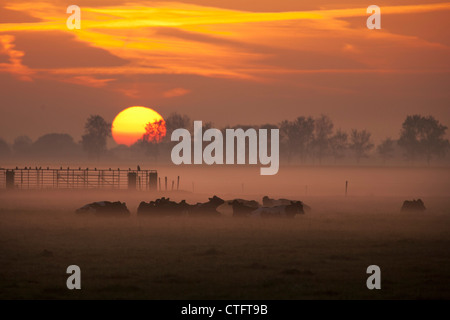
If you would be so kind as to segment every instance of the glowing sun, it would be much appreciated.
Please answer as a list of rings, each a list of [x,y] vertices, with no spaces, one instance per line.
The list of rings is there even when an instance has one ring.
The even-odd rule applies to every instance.
[[[152,109],[140,106],[133,106],[122,111],[114,118],[112,125],[112,136],[116,143],[130,146],[135,143],[140,139],[141,139],[151,142],[160,142],[166,133],[165,121],[161,115]]]

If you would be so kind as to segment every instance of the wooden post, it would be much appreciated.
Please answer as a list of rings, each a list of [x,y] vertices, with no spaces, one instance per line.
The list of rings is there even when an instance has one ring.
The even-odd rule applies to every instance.
[[[172,187],[171,189],[173,192],[174,188],[174,180],[172,180]]]
[[[149,186],[150,190],[158,190],[158,186],[157,185],[158,181],[158,177],[157,172],[153,172],[152,170],[149,175]]]
[[[6,188],[9,189],[14,189],[15,181],[14,182],[14,177],[15,173],[14,170],[9,171],[8,169],[6,172]]]
[[[167,191],[167,175],[165,178],[165,191]]]
[[[178,176],[177,179],[177,192],[179,189],[180,176]]]
[[[348,181],[346,181],[345,186],[345,196],[347,196],[348,190]]]
[[[137,184],[137,176],[136,172],[128,172],[127,177],[128,175],[128,190],[136,190]]]
[[[158,181],[159,179],[159,191],[163,190],[161,188],[161,179],[159,176]]]

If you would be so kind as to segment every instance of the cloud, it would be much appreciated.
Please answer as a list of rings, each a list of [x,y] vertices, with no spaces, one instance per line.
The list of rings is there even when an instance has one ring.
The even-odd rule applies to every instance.
[[[71,78],[65,79],[63,81],[80,85],[87,86],[95,88],[100,88],[106,86],[109,82],[117,80],[115,79],[99,79],[89,76],[76,76]]]
[[[14,33],[17,38],[17,44],[26,54],[24,64],[41,75],[89,76],[94,78],[156,74],[167,75],[189,74],[210,78],[223,78],[250,81],[275,81],[274,77],[296,73],[313,73],[422,72],[441,72],[449,67],[445,58],[449,47],[437,45],[416,37],[396,34],[384,29],[375,31],[365,28],[366,8],[330,8],[319,10],[257,12],[223,8],[203,5],[169,2],[154,2],[124,3],[118,0],[106,7],[97,1],[90,7],[86,1],[82,7],[82,29],[73,31],[67,30],[65,23],[68,16],[61,8],[61,2],[43,1],[39,3],[24,1],[9,1],[5,8],[19,12],[26,12],[40,22],[0,24],[0,32]],[[427,12],[447,12],[450,8],[450,3],[381,6],[382,15],[411,15]],[[359,16],[362,20],[361,27],[354,27],[347,20]],[[400,58],[408,51],[413,51],[412,57],[405,59]]]
[[[41,20],[39,19],[31,16],[26,12],[10,10],[0,6],[0,23],[21,23],[38,22]]]
[[[191,92],[190,90],[183,88],[175,88],[167,91],[163,92],[163,96],[167,98],[178,97],[183,96]]]
[[[14,41],[14,37],[10,35],[0,35],[0,54],[8,56],[8,63],[0,63],[0,72],[5,72],[9,73],[13,75],[19,79],[25,81],[32,81],[32,76],[34,72],[27,67],[22,64],[22,60],[24,55],[24,52],[15,49]]]
[[[57,31],[44,31],[40,32],[18,32],[14,33],[16,48],[27,53],[22,60],[24,64],[33,69],[44,69],[88,67],[107,67],[125,65],[127,61],[111,54],[108,50],[101,48],[91,46],[88,42],[79,41],[73,33]]]

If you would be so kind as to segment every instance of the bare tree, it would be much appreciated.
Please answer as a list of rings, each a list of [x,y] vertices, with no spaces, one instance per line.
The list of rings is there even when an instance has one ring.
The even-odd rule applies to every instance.
[[[332,121],[329,117],[325,115],[321,115],[319,118],[315,119],[314,124],[314,137],[312,142],[314,155],[318,158],[320,165],[322,161],[322,158],[328,154],[330,143],[330,137],[333,131],[334,126]]]
[[[11,149],[8,143],[4,140],[0,138],[0,159],[3,159],[9,157],[11,153]]]
[[[307,153],[310,149],[313,140],[314,126],[314,119],[310,117],[306,118],[302,116],[293,121],[289,121],[285,120],[280,125],[280,132],[281,138],[283,145],[287,150],[288,158],[288,162],[290,162],[292,155],[298,154],[301,160],[304,161],[306,157]]]
[[[449,147],[449,141],[444,138],[446,133],[447,127],[443,125],[432,116],[424,117],[420,115],[407,116],[407,117],[403,124],[399,141],[399,145],[404,148],[406,157],[413,160],[420,156],[424,156],[429,165],[433,156],[444,157]]]
[[[381,142],[377,147],[377,151],[383,160],[384,165],[385,164],[387,160],[393,158],[394,146],[394,142],[391,138],[387,138]]]
[[[364,130],[359,131],[355,129],[352,129],[350,137],[350,142],[349,147],[354,153],[355,158],[358,164],[362,157],[368,157],[368,152],[373,149],[374,145],[371,141],[371,135],[368,131]]]
[[[165,120],[166,128],[166,140],[170,141],[171,139],[171,135],[173,131],[179,128],[184,128],[189,130],[192,128],[192,124],[190,118],[186,115],[182,115],[178,113],[174,112],[169,115]]]
[[[91,115],[87,120],[85,124],[85,133],[82,137],[81,143],[83,147],[83,149],[87,152],[89,156],[99,158],[106,150],[107,138],[111,136],[111,124],[107,123],[101,116],[97,115]]]
[[[32,144],[32,139],[27,136],[19,136],[14,140],[12,148],[15,155],[23,155],[29,152]]]
[[[348,134],[340,129],[330,138],[330,150],[336,164],[337,160],[343,158],[348,147]]]
[[[159,149],[159,145],[165,136],[166,134],[166,125],[164,120],[155,121],[147,123],[142,139],[143,146],[145,149],[147,154],[150,154],[154,156],[155,161],[157,161],[159,154],[160,150]]]

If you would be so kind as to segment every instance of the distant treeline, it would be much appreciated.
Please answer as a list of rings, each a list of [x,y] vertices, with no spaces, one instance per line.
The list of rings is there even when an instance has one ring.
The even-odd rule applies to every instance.
[[[366,130],[351,129],[347,131],[335,128],[332,120],[325,114],[317,118],[302,116],[292,120],[285,120],[277,124],[253,125],[239,125],[223,128],[221,130],[241,128],[245,130],[249,128],[280,129],[280,162],[286,164],[322,164],[326,165],[341,164],[391,164],[410,163],[439,164],[448,163],[449,158],[450,142],[445,138],[447,128],[432,116],[410,115],[405,118],[398,137],[386,137],[376,146],[373,141],[372,134]],[[40,137],[35,142],[26,136],[18,136],[11,145],[0,138],[0,159],[20,159],[24,160],[39,159],[57,160],[72,159],[118,161],[143,161],[162,164],[171,162],[170,157],[171,149],[176,144],[169,139],[174,129],[183,128],[193,131],[193,121],[186,115],[174,113],[165,118],[167,132],[165,137],[152,138],[151,132],[143,135],[142,139],[130,147],[121,145],[107,150],[107,140],[111,135],[111,125],[98,115],[92,115],[86,121],[81,141],[77,142],[68,134],[51,133]],[[214,127],[211,122],[203,123],[203,130]],[[147,125],[148,130],[154,130],[153,126]]]

